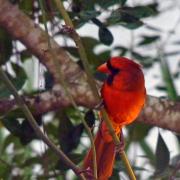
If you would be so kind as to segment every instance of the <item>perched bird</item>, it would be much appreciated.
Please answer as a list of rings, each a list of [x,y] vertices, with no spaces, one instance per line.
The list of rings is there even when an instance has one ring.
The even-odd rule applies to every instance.
[[[106,110],[114,128],[115,132],[119,135],[123,126],[128,124],[134,121],[138,116],[145,102],[146,96],[146,91],[145,87],[144,76],[140,65],[135,62],[134,61],[124,57],[113,57],[105,63],[99,66],[97,70],[104,73],[108,75],[106,80],[103,84],[101,91],[101,94],[103,101],[104,106]],[[112,174],[115,156],[115,146],[104,121],[102,121],[94,141],[96,149],[97,163],[97,170],[98,180],[107,180]],[[85,169],[89,169],[93,170],[92,150],[90,150],[85,157],[83,165]]]

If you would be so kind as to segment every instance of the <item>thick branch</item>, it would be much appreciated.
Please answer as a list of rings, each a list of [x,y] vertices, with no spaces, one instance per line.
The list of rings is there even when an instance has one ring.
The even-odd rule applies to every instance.
[[[31,19],[29,18],[16,7],[12,5],[6,0],[0,0],[0,26],[4,28],[16,39],[20,40],[32,53],[34,55],[39,58],[40,62],[43,63],[52,74],[56,80],[58,76],[55,70],[52,56],[48,50],[48,41],[45,32],[35,25]],[[57,58],[60,64],[61,69],[70,85],[72,94],[77,104],[90,108],[93,108],[97,101],[93,96],[88,85],[87,81],[86,76],[82,70],[72,61],[70,59],[66,52],[51,38],[51,43],[56,52]],[[144,109],[140,117],[139,121],[174,131],[180,134],[180,103],[176,101],[176,103],[166,99],[163,100],[149,95]],[[66,97],[62,87],[59,85],[55,85],[52,91],[47,92],[37,95],[40,97],[32,97],[26,98],[32,108],[33,106],[34,113],[43,113],[62,107],[66,107],[70,105],[70,100]],[[4,113],[6,112],[15,106],[14,100],[0,100],[0,113]]]
[[[174,102],[170,100],[166,99],[161,99],[156,97],[150,96],[148,96],[147,99],[144,109],[138,119],[139,122],[142,122],[151,125],[157,126],[161,128],[167,129],[175,132],[180,133],[180,102]],[[59,85],[56,85],[56,87],[53,91],[49,92],[45,92],[38,95],[30,98],[27,97],[25,98],[28,103],[30,107],[33,107],[33,113],[36,114],[42,114],[63,107],[67,107],[71,105],[69,99],[65,97],[63,91]],[[82,94],[82,96],[76,96],[76,93],[74,95],[77,104],[89,108],[94,108],[94,106],[97,102],[90,96],[92,95],[86,95],[91,90],[87,89],[86,88],[85,93],[79,89],[78,90],[78,86],[74,86],[73,88],[72,86],[72,91],[76,92],[79,91],[77,94]],[[3,113],[9,110],[14,107],[15,107],[15,103],[14,100],[4,100],[0,101],[0,113]]]

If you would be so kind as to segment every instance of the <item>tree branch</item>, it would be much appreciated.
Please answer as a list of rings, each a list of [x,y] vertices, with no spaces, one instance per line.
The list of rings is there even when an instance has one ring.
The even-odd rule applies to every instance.
[[[53,57],[48,51],[48,40],[44,31],[39,27],[28,17],[15,6],[9,3],[9,1],[4,0],[0,0],[0,26],[4,28],[16,39],[20,40],[32,53],[34,55],[39,58],[40,62],[43,63],[54,77],[56,83],[58,78],[58,73],[56,72],[56,68],[54,68]],[[90,90],[85,73],[79,68],[77,64],[71,61],[64,49],[63,49],[51,38],[51,43],[56,53],[57,59],[61,65],[61,70],[64,74],[66,79],[70,84],[71,92],[77,104],[85,107],[92,108],[98,103]],[[180,102],[174,102],[167,99],[160,99],[152,96],[148,96],[144,110],[138,120],[138,121],[163,128],[168,129],[175,132],[180,133]],[[49,111],[54,110],[60,107],[66,107],[71,105],[67,97],[65,97],[65,93],[63,89],[60,85],[55,84],[52,91],[42,93],[36,96],[32,97],[24,97],[29,104],[30,107],[32,107],[34,113],[44,113]],[[0,114],[4,113],[15,107],[15,103],[14,100],[0,100]]]

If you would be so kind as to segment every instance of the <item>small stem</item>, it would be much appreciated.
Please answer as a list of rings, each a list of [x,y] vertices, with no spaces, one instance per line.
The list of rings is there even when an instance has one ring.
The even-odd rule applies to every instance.
[[[136,180],[136,178],[132,168],[130,164],[126,154],[125,151],[123,151],[119,153],[121,159],[124,163],[128,172],[129,176],[131,180]]]
[[[77,167],[76,166],[61,150],[57,148],[55,144],[46,136],[43,134],[38,125],[32,114],[22,98],[18,95],[18,93],[16,89],[9,79],[8,77],[2,69],[1,67],[0,70],[0,77],[10,91],[11,91],[15,98],[17,102],[17,103],[24,113],[27,119],[31,125],[38,137],[44,141],[58,156],[62,159],[65,164],[73,170],[75,174],[81,178],[82,180],[86,179],[81,175],[79,173],[81,170]]]

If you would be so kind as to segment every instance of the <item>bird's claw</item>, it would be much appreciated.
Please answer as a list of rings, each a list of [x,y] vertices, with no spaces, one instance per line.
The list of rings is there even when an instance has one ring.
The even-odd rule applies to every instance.
[[[98,180],[94,177],[92,169],[89,167],[86,169],[81,170],[77,173],[80,175],[80,174],[84,174],[87,180]]]
[[[115,152],[118,153],[122,153],[124,151],[125,145],[124,138],[122,130],[121,129],[120,138],[120,143],[119,144],[115,146]]]
[[[105,101],[101,100],[100,101],[94,108],[94,109],[99,110],[104,106],[104,102]]]
[[[124,151],[125,145],[124,141],[120,141],[120,144],[116,145],[115,148],[115,153],[122,153]]]

